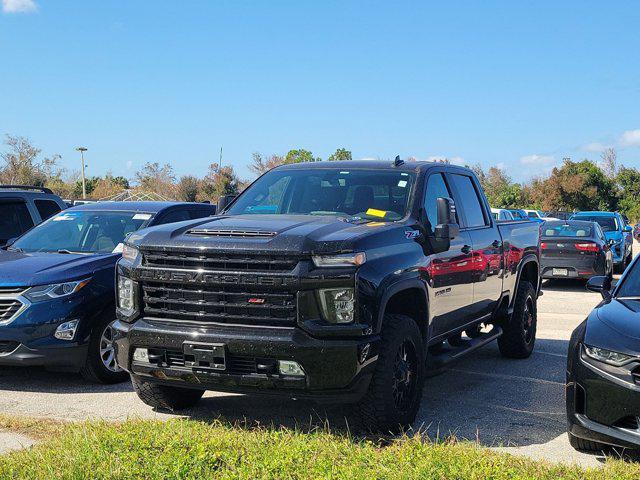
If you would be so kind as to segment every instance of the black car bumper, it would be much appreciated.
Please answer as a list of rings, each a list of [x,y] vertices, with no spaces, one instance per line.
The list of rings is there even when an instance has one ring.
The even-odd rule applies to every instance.
[[[21,343],[11,344],[11,346],[8,341],[5,353],[0,352],[0,366],[40,366],[51,368],[62,369],[72,371],[78,371],[85,364],[87,355],[88,344],[79,345],[74,343],[63,347],[43,347],[35,349],[28,347]]]
[[[605,267],[599,268],[592,265],[587,265],[573,264],[566,262],[559,262],[555,263],[551,262],[542,262],[541,267],[541,277],[544,279],[587,279],[594,276],[605,275]]]
[[[566,391],[568,430],[571,435],[593,441],[625,448],[640,449],[640,385],[635,383],[632,377],[627,379],[617,376],[613,368],[606,366],[600,367],[582,358],[581,348],[579,344],[575,352],[569,353],[576,356],[571,371],[568,370]]]
[[[144,318],[132,323],[116,322],[116,351],[118,364],[132,374],[156,383],[209,390],[243,393],[262,393],[312,399],[324,402],[356,402],[367,392],[376,361],[379,338],[375,336],[357,339],[337,339],[323,340],[315,338],[299,328],[253,328],[229,326],[218,326],[205,329],[181,324],[158,323]],[[214,369],[207,363],[202,366],[190,356],[189,345],[221,346],[224,359]],[[304,376],[293,376],[279,373],[278,360],[297,362],[304,371]],[[133,358],[135,348],[147,348],[150,361],[138,361]]]

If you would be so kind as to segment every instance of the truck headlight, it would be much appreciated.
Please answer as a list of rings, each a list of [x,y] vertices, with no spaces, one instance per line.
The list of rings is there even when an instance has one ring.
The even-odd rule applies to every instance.
[[[354,288],[338,288],[336,289],[327,289],[319,290],[320,302],[324,317],[328,322],[338,324],[344,324],[354,322],[354,309],[355,305],[354,298]]]
[[[332,255],[314,255],[312,258],[316,267],[347,267],[360,266],[366,262],[366,254],[360,251],[359,253],[355,253]]]
[[[140,252],[138,248],[129,244],[125,243],[123,247],[122,254],[122,258],[123,258],[131,262],[135,262],[140,254]]]
[[[620,366],[636,358],[632,356],[617,352],[597,347],[589,346],[585,344],[584,347],[584,351],[587,356],[595,360],[614,366]]]
[[[117,289],[118,310],[125,316],[130,317],[136,312],[135,297],[135,291],[136,283],[132,280],[126,277],[118,276]]]
[[[85,279],[76,281],[54,284],[35,286],[28,289],[23,295],[31,301],[36,302],[68,296],[78,291],[84,287],[89,283],[90,279]]]

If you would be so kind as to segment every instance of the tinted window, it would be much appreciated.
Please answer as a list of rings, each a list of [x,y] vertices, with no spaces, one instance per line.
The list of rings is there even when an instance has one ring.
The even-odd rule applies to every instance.
[[[211,210],[201,209],[194,209],[189,211],[189,215],[191,219],[197,219],[207,217],[213,215],[213,213]]]
[[[351,170],[333,168],[313,169],[304,169],[275,169],[262,176],[246,190],[229,209],[229,214],[268,214],[353,216],[378,220],[398,221],[406,215],[408,202],[414,179],[414,174],[405,172],[357,169]]]
[[[192,219],[187,210],[175,210],[168,213],[161,218],[159,224],[165,224],[183,221]]]
[[[41,217],[42,221],[43,221],[60,212],[61,210],[58,204],[50,200],[35,200],[34,202],[37,209]]]
[[[548,237],[592,237],[592,228],[587,224],[570,224],[559,222],[551,222],[547,221],[544,225],[542,235]]]
[[[430,176],[427,183],[424,206],[426,215],[429,223],[428,227],[433,234],[436,224],[437,226],[437,204],[436,200],[441,197],[448,198],[452,197],[445,182],[442,174],[438,173]]]
[[[611,231],[618,231],[618,223],[615,217],[604,216],[596,215],[591,216],[589,215],[577,215],[571,218],[577,220],[596,222],[600,225],[604,232]]]
[[[4,245],[9,239],[22,235],[25,231],[34,226],[31,216],[25,203],[23,202],[0,202],[0,244]]]
[[[620,286],[618,291],[616,295],[618,297],[640,297],[640,272],[637,261],[632,268],[627,272],[624,282]]]
[[[474,227],[485,226],[486,222],[481,204],[476,190],[470,177],[453,173],[452,178],[461,203],[461,210],[463,211],[466,218],[467,227]]]

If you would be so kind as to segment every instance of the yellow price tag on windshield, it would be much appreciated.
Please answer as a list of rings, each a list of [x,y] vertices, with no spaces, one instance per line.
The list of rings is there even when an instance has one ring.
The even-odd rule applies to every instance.
[[[383,218],[386,216],[387,212],[385,211],[369,208],[366,212],[367,215]]]

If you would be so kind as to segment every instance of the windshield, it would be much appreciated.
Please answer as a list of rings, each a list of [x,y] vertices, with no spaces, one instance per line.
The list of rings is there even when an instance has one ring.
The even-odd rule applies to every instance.
[[[26,252],[92,253],[104,253],[113,252],[123,241],[126,235],[148,224],[152,217],[151,213],[102,211],[83,211],[64,211],[34,228],[21,237],[9,248]]]
[[[636,262],[626,274],[624,280],[620,285],[616,294],[616,298],[630,298],[628,297],[636,298],[640,298],[640,269],[638,266],[638,262]]]
[[[528,217],[531,218],[540,218],[539,214],[538,213],[534,211],[529,211],[531,212],[527,212]]]
[[[582,222],[576,223],[551,222],[547,221],[544,225],[543,236],[546,237],[592,237],[592,227],[587,224],[582,224]]]
[[[589,221],[598,223],[601,227],[604,232],[613,231],[618,231],[618,225],[617,221],[615,217],[603,216],[598,216],[580,215],[573,218],[574,220]]]
[[[231,214],[329,215],[352,216],[392,221],[399,220],[406,215],[411,191],[414,183],[414,174],[396,171],[356,169],[350,170],[333,168],[319,169],[301,169],[292,170],[288,169],[274,170],[262,176],[243,193],[227,212]]]

